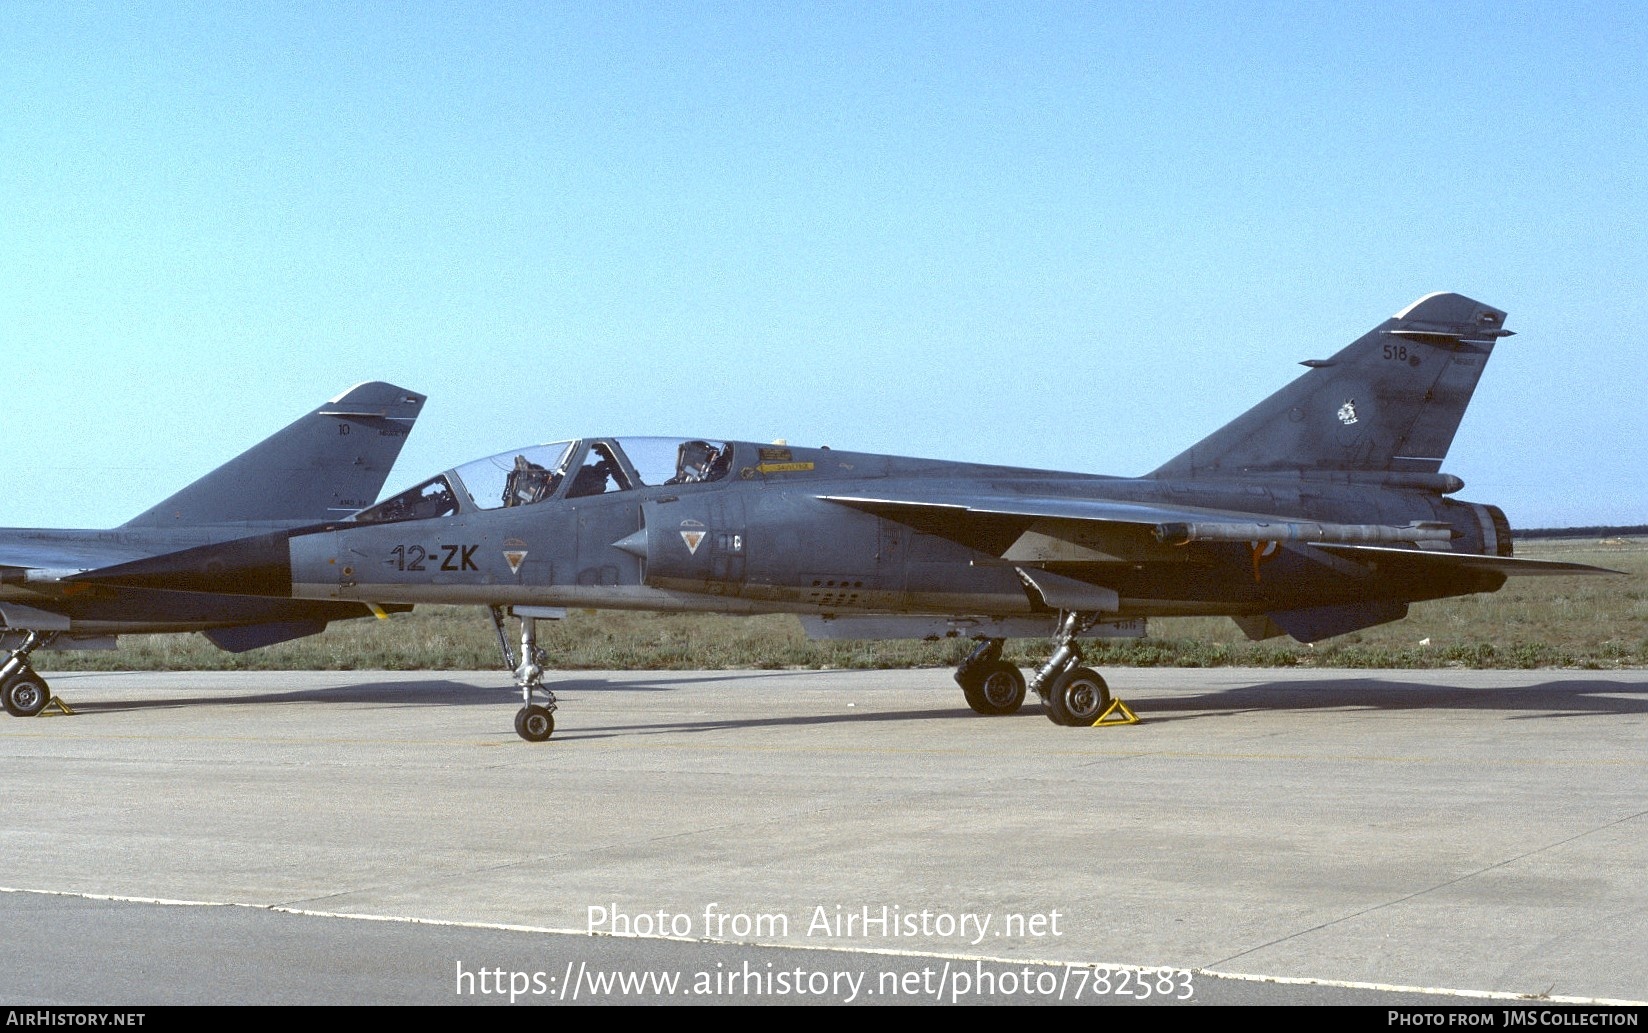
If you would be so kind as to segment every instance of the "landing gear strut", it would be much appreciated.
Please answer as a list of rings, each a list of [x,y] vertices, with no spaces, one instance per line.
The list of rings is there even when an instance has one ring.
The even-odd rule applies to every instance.
[[[1063,614],[1054,637],[1055,651],[1044,666],[1035,673],[1031,686],[1046,704],[1046,714],[1056,724],[1074,726],[1093,725],[1109,709],[1112,701],[1108,686],[1098,673],[1081,665],[1082,657],[1077,637],[1102,619],[1102,615],[1068,611]]]
[[[980,715],[994,716],[1012,714],[1020,708],[1026,695],[1026,682],[1018,668],[1000,659],[1004,640],[995,638],[982,640],[957,669],[954,678],[962,688],[968,705]]]
[[[541,742],[551,738],[555,725],[553,713],[559,705],[553,692],[542,684],[546,655],[536,642],[536,617],[519,613],[521,652],[518,666],[504,633],[504,614],[501,607],[490,607],[506,667],[512,668],[515,681],[522,692],[523,706],[516,716],[514,726],[518,735],[528,742]],[[534,702],[534,692],[542,692],[544,703]]]
[[[52,697],[47,683],[29,666],[28,657],[33,650],[50,642],[54,634],[29,631],[21,645],[0,664],[0,702],[7,713],[19,717],[31,717],[43,710]]]

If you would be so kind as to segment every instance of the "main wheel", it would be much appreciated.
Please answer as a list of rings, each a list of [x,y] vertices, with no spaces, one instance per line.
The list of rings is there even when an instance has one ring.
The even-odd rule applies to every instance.
[[[515,729],[519,736],[528,742],[541,742],[550,738],[553,733],[555,725],[553,715],[550,711],[540,705],[532,704],[523,707],[517,714],[515,720]]]
[[[1011,714],[1017,711],[1025,699],[1026,683],[1021,670],[1009,663],[998,660],[981,665],[963,684],[964,695],[970,707],[980,715],[997,716]]]
[[[25,668],[7,679],[0,688],[0,700],[8,714],[19,717],[31,717],[42,711],[52,697],[45,681],[31,669]]]
[[[1071,726],[1091,726],[1111,705],[1111,697],[1107,684],[1097,672],[1085,667],[1078,667],[1064,674],[1052,688],[1047,701],[1047,715],[1056,724]]]

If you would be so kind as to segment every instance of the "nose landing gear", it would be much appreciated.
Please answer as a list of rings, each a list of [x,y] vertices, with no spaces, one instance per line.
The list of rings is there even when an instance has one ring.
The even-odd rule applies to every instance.
[[[558,702],[553,692],[542,684],[546,654],[536,643],[537,614],[525,612],[524,608],[516,608],[515,614],[520,622],[521,650],[519,665],[509,645],[504,628],[504,612],[502,607],[489,607],[497,633],[505,667],[512,669],[515,682],[522,692],[523,705],[516,715],[513,728],[521,738],[530,742],[544,742],[552,736],[555,726],[553,714],[558,707]],[[543,703],[534,702],[535,693],[542,692]]]

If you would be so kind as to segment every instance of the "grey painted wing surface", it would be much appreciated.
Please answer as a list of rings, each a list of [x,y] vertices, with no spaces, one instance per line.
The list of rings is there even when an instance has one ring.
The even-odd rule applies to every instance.
[[[952,515],[958,517],[970,514],[1082,520],[1150,526],[1173,521],[1200,521],[1216,519],[1273,519],[1258,514],[1069,496],[995,493],[983,490],[971,493],[953,492],[934,492],[915,489],[900,494],[860,495],[819,495],[821,499],[896,520],[902,515],[924,513],[935,516]]]
[[[919,490],[904,498],[820,494],[820,499],[942,534],[948,531],[967,540],[970,522],[984,524],[996,516],[1037,520],[1042,531],[1058,536],[1060,525],[1085,525],[1097,529],[1119,525],[1148,530],[1157,541],[1182,545],[1190,541],[1279,541],[1392,542],[1446,541],[1451,533],[1444,528],[1345,523],[1228,508],[1213,508],[1023,492],[1009,495],[983,491],[971,494],[936,494]]]
[[[124,563],[154,555],[158,546],[148,539],[122,539],[100,531],[57,531],[26,529],[0,529],[0,566],[17,570],[88,570]]]

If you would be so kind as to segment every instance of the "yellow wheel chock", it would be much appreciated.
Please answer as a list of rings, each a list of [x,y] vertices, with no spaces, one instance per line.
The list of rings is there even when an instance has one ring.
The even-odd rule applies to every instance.
[[[1118,697],[1113,697],[1111,703],[1097,719],[1092,723],[1091,727],[1130,725],[1140,723],[1140,718]]]

